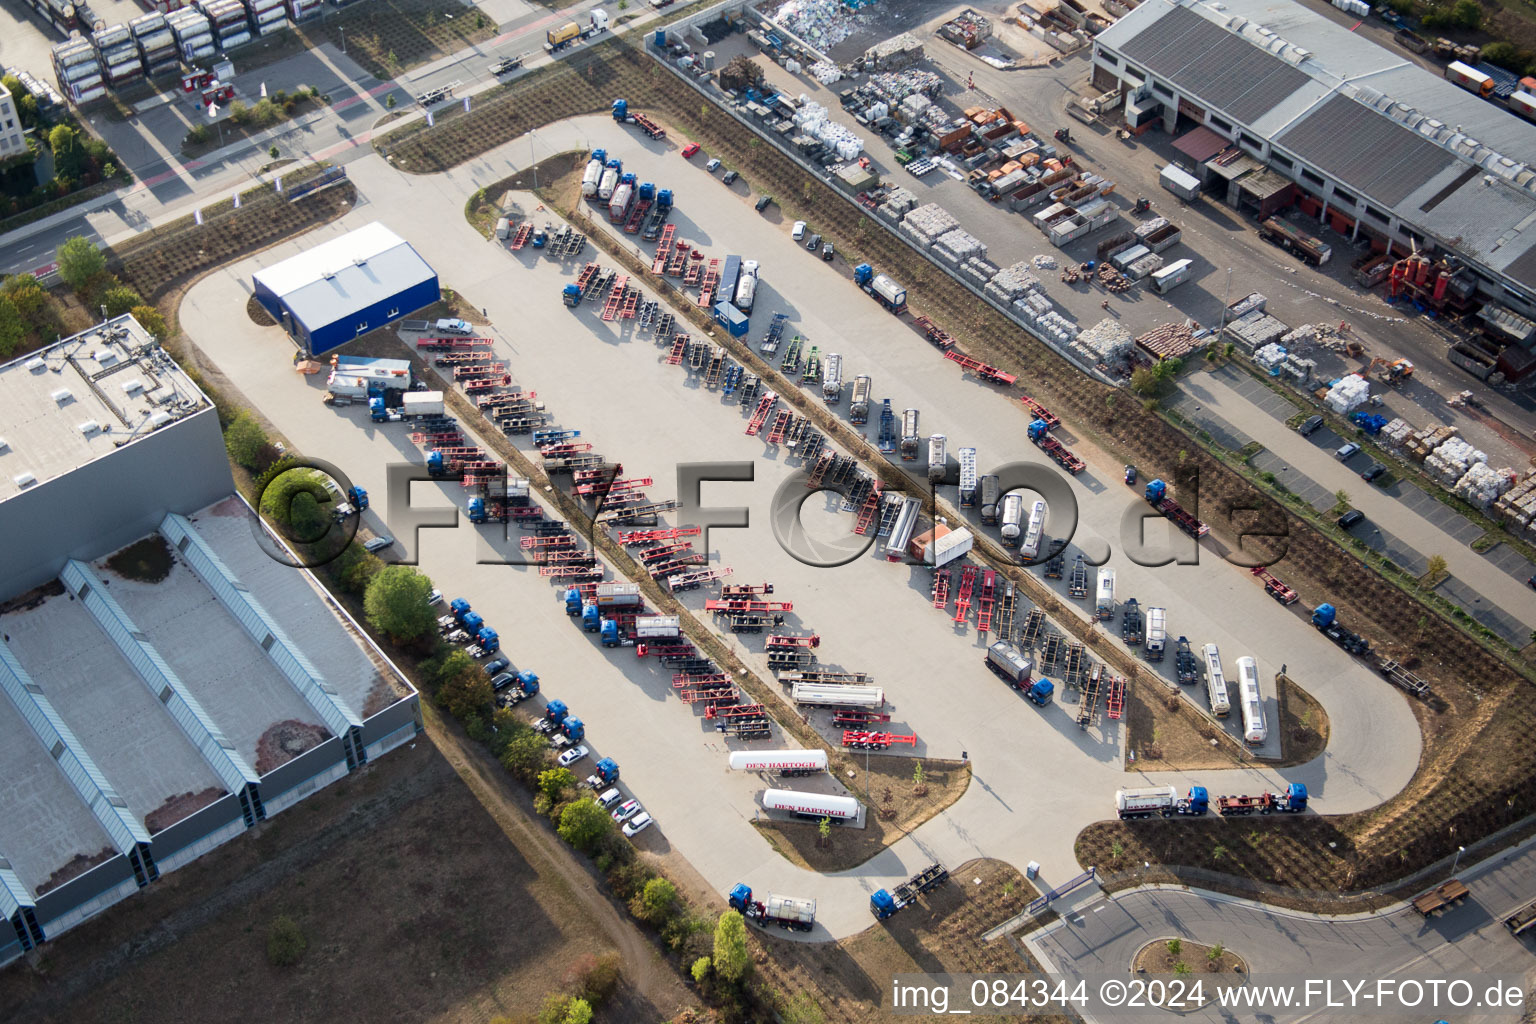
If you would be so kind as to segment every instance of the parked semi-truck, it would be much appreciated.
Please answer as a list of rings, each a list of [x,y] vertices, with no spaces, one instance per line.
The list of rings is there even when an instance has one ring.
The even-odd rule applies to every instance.
[[[1328,602],[1315,607],[1312,617],[1312,622],[1317,629],[1348,653],[1362,656],[1368,653],[1370,648],[1368,641],[1344,627],[1338,620],[1336,609]]]
[[[842,374],[842,355],[834,353],[829,353],[823,362],[822,375],[822,393],[825,402],[830,405],[834,405],[840,402],[843,387]]]
[[[1204,786],[1191,786],[1185,796],[1181,797],[1173,786],[1120,789],[1115,796],[1118,815],[1121,819],[1135,819],[1156,816],[1169,817],[1177,815],[1204,816],[1209,808],[1209,794]]]
[[[1159,607],[1149,607],[1146,611],[1145,655],[1149,661],[1162,661],[1166,648],[1166,609]]]
[[[903,410],[901,425],[900,448],[901,458],[906,461],[912,461],[916,459],[920,442],[920,437],[918,431],[919,411],[914,408]]]
[[[1466,901],[1470,896],[1470,891],[1465,884],[1458,879],[1453,878],[1413,899],[1412,904],[1415,910],[1425,917],[1437,916],[1445,911]]]
[[[1208,703],[1213,714],[1222,719],[1230,714],[1230,700],[1219,650],[1216,644],[1208,643],[1203,646],[1201,656],[1205,666]]]
[[[1446,68],[1444,76],[1447,80],[1486,99],[1494,93],[1496,81],[1489,75],[1460,61],[1452,61]]]
[[[734,295],[734,304],[744,312],[751,313],[754,304],[759,274],[759,263],[755,260],[742,260],[740,275]]]
[[[947,881],[949,877],[948,871],[939,864],[935,863],[919,872],[893,890],[881,889],[872,894],[870,902],[871,911],[878,920],[885,920],[916,902],[919,897]]]
[[[1209,534],[1209,527],[1180,505],[1172,496],[1166,483],[1160,479],[1154,479],[1148,483],[1144,493],[1145,500],[1164,515],[1182,531],[1198,540]]]
[[[1098,572],[1097,579],[1095,610],[1096,617],[1101,621],[1108,621],[1113,617],[1115,608],[1115,587],[1116,577],[1114,569],[1107,567],[1101,567]]]
[[[935,483],[941,482],[945,478],[947,462],[947,436],[942,434],[934,434],[929,437],[927,475],[930,482]]]
[[[1022,494],[1015,492],[1010,492],[1001,498],[1000,531],[1003,541],[1010,546],[1017,546],[1022,538],[1024,515],[1024,500]]]
[[[1185,685],[1191,685],[1195,683],[1198,677],[1198,662],[1188,638],[1180,635],[1176,641],[1176,677],[1179,683]]]
[[[1536,899],[1519,908],[1504,918],[1505,925],[1515,935],[1520,935],[1536,926]]]
[[[870,393],[873,381],[869,375],[860,375],[855,377],[850,403],[849,414],[850,422],[854,424],[864,424],[868,422]]]
[[[968,554],[974,546],[974,536],[968,529],[962,528],[952,530],[943,524],[936,524],[934,528],[912,538],[908,546],[908,554],[915,560],[934,569],[938,569]]]
[[[729,768],[738,771],[768,771],[783,775],[800,775],[826,771],[829,763],[827,751],[818,748],[814,749],[750,751],[732,751],[729,756]]]
[[[980,519],[983,525],[997,525],[999,521],[1000,478],[995,475],[990,474],[979,477],[979,495]]]
[[[1275,813],[1302,813],[1307,809],[1309,798],[1307,787],[1301,783],[1290,783],[1284,793],[1265,792],[1255,796],[1242,795],[1234,796],[1220,796],[1216,802],[1219,815],[1224,816],[1241,816],[1257,813],[1263,815]]]
[[[741,882],[733,888],[728,897],[729,905],[740,912],[746,920],[761,927],[775,925],[788,930],[811,931],[814,925],[816,908],[816,900],[784,896],[771,893],[763,894],[762,899],[754,899],[752,888]]]
[[[1043,530],[1046,519],[1047,506],[1043,500],[1037,500],[1032,503],[1023,535],[1019,545],[1021,562],[1035,559],[1040,553],[1044,537]]]
[[[592,154],[584,171],[581,188],[583,197],[590,198],[596,196],[606,163],[606,152],[602,149],[595,149]]]
[[[601,176],[597,192],[597,198],[605,203],[610,200],[622,174],[622,161],[617,158],[608,159],[607,165]]]
[[[854,282],[889,311],[898,315],[906,310],[907,296],[906,290],[885,274],[875,274],[872,267],[867,263],[858,265],[854,271]]]

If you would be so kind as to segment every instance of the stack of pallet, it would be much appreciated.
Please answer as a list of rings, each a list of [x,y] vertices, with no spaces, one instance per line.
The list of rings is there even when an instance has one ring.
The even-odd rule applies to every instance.
[[[1515,472],[1508,468],[1495,470],[1480,462],[1474,462],[1455,484],[1455,493],[1480,509],[1487,509],[1515,484]]]
[[[918,206],[918,200],[914,193],[905,188],[898,187],[888,194],[878,208],[877,213],[889,220],[899,223],[907,214]]]
[[[1106,318],[1077,335],[1075,344],[1092,358],[1093,362],[1115,363],[1129,356],[1136,341],[1118,319]]]
[[[1497,498],[1493,507],[1494,512],[1512,526],[1529,527],[1536,519],[1536,474],[1528,474]]]
[[[1143,349],[1158,358],[1185,358],[1195,349],[1195,340],[1193,331],[1189,324],[1183,322],[1162,324],[1136,338],[1136,343]]]
[[[1044,295],[1038,292],[1031,292],[1017,300],[1011,306],[1014,316],[1026,325],[1035,328],[1038,332],[1059,343],[1070,342],[1078,335],[1078,326],[1057,311],[1052,302]]]
[[[956,229],[959,224],[948,211],[935,203],[928,203],[909,211],[903,219],[900,228],[900,232],[924,247],[931,247],[941,237]]]
[[[1234,319],[1226,328],[1224,338],[1231,340],[1250,353],[1266,345],[1277,341],[1287,333],[1289,329],[1283,322],[1259,309],[1254,309]]]
[[[988,251],[986,244],[974,236],[960,228],[956,227],[937,238],[934,242],[934,253],[953,266],[974,257],[986,258]]]
[[[1421,463],[1433,452],[1447,441],[1456,436],[1459,431],[1453,426],[1432,425],[1412,433],[1403,445],[1409,456]]]
[[[1473,464],[1486,462],[1486,454],[1460,438],[1450,438],[1427,456],[1424,465],[1425,471],[1446,487],[1453,487],[1471,468]]]
[[[1406,442],[1413,432],[1413,427],[1401,418],[1395,418],[1384,427],[1378,436],[1378,440],[1393,447],[1400,447]]]

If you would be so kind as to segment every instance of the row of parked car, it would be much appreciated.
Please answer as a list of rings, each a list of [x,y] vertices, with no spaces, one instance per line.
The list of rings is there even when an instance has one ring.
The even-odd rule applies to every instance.
[[[1347,531],[1351,530],[1365,521],[1366,517],[1361,510],[1349,508],[1335,520],[1340,528]],[[1386,466],[1371,459],[1366,469],[1360,472],[1360,476],[1367,482],[1374,483],[1386,473]],[[1313,415],[1302,422],[1297,429],[1302,436],[1310,436],[1325,423],[1320,415]],[[1336,450],[1335,457],[1345,463],[1361,451],[1361,444],[1351,441],[1344,444]]]

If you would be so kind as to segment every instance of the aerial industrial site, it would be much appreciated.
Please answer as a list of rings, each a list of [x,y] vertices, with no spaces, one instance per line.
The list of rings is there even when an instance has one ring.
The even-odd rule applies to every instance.
[[[1536,30],[1498,6],[1305,0],[1032,0],[948,5],[902,0],[283,0],[7,1],[0,14],[0,741],[0,1005],[7,1020],[377,1019],[534,1022],[853,1022],[955,1014],[1055,1020],[1528,1021],[1536,966],[1536,758],[1536,76]]]

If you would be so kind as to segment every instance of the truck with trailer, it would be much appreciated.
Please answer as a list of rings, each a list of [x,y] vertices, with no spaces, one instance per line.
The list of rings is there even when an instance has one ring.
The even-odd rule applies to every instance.
[[[947,437],[941,433],[929,436],[927,478],[932,483],[942,482],[946,474],[947,464]]]
[[[962,447],[957,452],[959,463],[959,495],[961,508],[974,508],[978,502],[977,449],[973,447]]]
[[[1031,660],[1025,657],[1013,646],[1000,640],[990,646],[984,659],[988,668],[1016,690],[1027,689],[1032,680],[1033,665]]]
[[[797,776],[817,773],[826,771],[829,763],[827,751],[818,748],[814,749],[751,751],[732,751],[729,756],[729,768],[736,771],[761,771],[772,772],[782,776]]]
[[[589,198],[595,197],[606,166],[607,155],[604,149],[594,149],[584,170],[581,188],[581,193],[584,198]]]
[[[502,486],[492,489],[488,484],[486,493],[472,497],[466,502],[466,513],[471,522],[477,525],[504,522],[513,515],[510,510],[517,508],[525,508],[529,505],[530,495],[529,480],[522,478],[509,478],[501,482]]]
[[[814,926],[816,909],[816,900],[784,896],[766,892],[761,899],[754,899],[752,888],[740,882],[731,891],[728,897],[730,907],[740,912],[747,921],[763,928],[775,925],[786,930],[811,931]]]
[[[1144,650],[1146,658],[1150,661],[1160,662],[1163,658],[1166,647],[1166,609],[1159,607],[1149,607],[1145,612],[1146,624]]]
[[[1452,61],[1446,68],[1444,74],[1445,79],[1462,88],[1486,99],[1494,93],[1496,85],[1494,78],[1483,72],[1460,61]]]
[[[621,177],[608,201],[608,214],[611,223],[623,223],[628,215],[636,193],[636,176],[631,172],[625,172]]]
[[[605,757],[596,762],[594,773],[585,780],[586,785],[595,791],[599,791],[616,783],[620,776],[619,766],[613,759]]]
[[[870,901],[871,912],[879,920],[885,920],[916,902],[918,897],[936,888],[948,880],[949,872],[939,864],[935,863],[919,872],[892,891],[881,889],[872,894]]]
[[[1098,620],[1106,622],[1113,618],[1115,606],[1115,589],[1116,575],[1114,569],[1106,566],[1098,568],[1095,604],[1095,615]]]
[[[764,809],[791,814],[798,818],[818,820],[824,817],[836,822],[856,821],[860,812],[860,803],[855,797],[809,793],[791,790],[769,789],[764,791],[761,799]]]
[[[962,557],[971,551],[974,545],[974,536],[968,529],[962,528],[952,530],[942,523],[929,530],[912,538],[908,547],[908,554],[915,560],[931,568],[938,569]]]
[[[1046,502],[1038,499],[1032,503],[1023,537],[1019,546],[1020,559],[1027,563],[1039,557],[1044,537],[1043,532],[1046,516]]]
[[[755,260],[743,260],[741,264],[740,273],[733,298],[734,304],[744,312],[750,314],[754,304],[759,275],[759,263]]]
[[[1000,506],[1000,535],[1007,546],[1017,546],[1022,542],[1024,523],[1024,499],[1021,493],[1014,491],[1003,496]]]
[[[1176,815],[1193,816],[1204,816],[1209,808],[1209,794],[1204,786],[1191,786],[1185,796],[1181,797],[1173,786],[1124,789],[1117,791],[1116,802],[1118,817],[1123,820],[1146,818],[1154,816],[1171,817]]]
[[[792,687],[791,698],[795,704],[812,707],[877,709],[885,705],[884,689],[877,686],[818,683],[796,681]]]
[[[629,110],[626,99],[617,99],[612,102],[611,113],[614,121],[621,124],[632,124],[640,128],[649,138],[656,139],[666,138],[666,131],[650,118],[636,111]]]
[[[605,203],[610,201],[622,175],[622,161],[617,158],[610,158],[600,178],[596,196],[598,200]]]
[[[980,477],[978,481],[980,520],[983,525],[997,525],[999,521],[1000,478],[992,473]]]
[[[1172,496],[1166,483],[1160,479],[1154,479],[1148,483],[1144,493],[1145,500],[1169,519],[1182,531],[1197,540],[1206,536],[1209,532],[1209,527],[1180,505]]]
[[[1296,255],[1305,261],[1319,267],[1326,264],[1331,257],[1331,247],[1297,228],[1281,217],[1276,216],[1267,218],[1261,222],[1259,231],[1262,238]]]
[[[349,516],[359,513],[369,508],[369,499],[366,489],[354,486],[348,489],[342,501],[333,508],[331,514],[334,521],[338,523],[344,522]]]
[[[854,283],[892,313],[898,315],[905,311],[907,302],[907,291],[885,274],[875,274],[871,266],[866,263],[857,265],[854,271]]]
[[[1137,599],[1129,598],[1125,603],[1122,616],[1121,631],[1122,640],[1129,646],[1134,646],[1142,643],[1145,635],[1145,620]]]
[[[920,438],[918,432],[919,410],[912,408],[903,411],[901,421],[900,450],[901,458],[905,461],[914,461],[917,457]]]
[[[1208,703],[1211,711],[1217,718],[1224,718],[1229,715],[1231,706],[1219,650],[1215,643],[1207,643],[1202,648],[1201,657],[1204,662]]]
[[[823,362],[822,375],[822,396],[827,405],[835,405],[840,403],[843,388],[842,373],[842,355],[835,353],[829,353]]]
[[[531,671],[524,670],[516,673],[504,673],[493,680],[493,689],[497,694],[496,699],[499,706],[509,708],[539,693],[539,677]]]
[[[1198,661],[1192,649],[1190,641],[1185,636],[1179,636],[1176,641],[1176,655],[1175,659],[1176,677],[1179,683],[1185,685],[1193,685],[1198,677]]]
[[[1220,796],[1217,801],[1218,814],[1225,817],[1250,815],[1256,813],[1263,815],[1275,813],[1303,813],[1308,806],[1309,798],[1306,786],[1301,783],[1291,783],[1284,794],[1267,791],[1256,796]]]
[[[1239,706],[1242,719],[1244,740],[1251,745],[1262,745],[1268,737],[1268,730],[1258,678],[1256,660],[1250,656],[1241,656],[1236,661],[1238,676]]]
[[[869,416],[869,406],[872,378],[868,375],[860,375],[855,377],[850,401],[849,414],[850,423],[858,425],[867,423]]]
[[[1043,452],[1060,466],[1075,476],[1085,467],[1085,463],[1068,449],[1052,433],[1048,420],[1036,418],[1028,425],[1027,432],[1030,440],[1036,444]]]
[[[1314,626],[1334,643],[1352,655],[1364,656],[1369,653],[1370,645],[1363,637],[1347,629],[1338,621],[1336,609],[1329,602],[1317,606],[1314,610],[1311,620]]]

